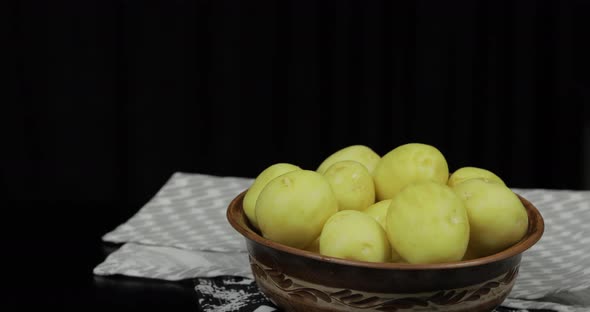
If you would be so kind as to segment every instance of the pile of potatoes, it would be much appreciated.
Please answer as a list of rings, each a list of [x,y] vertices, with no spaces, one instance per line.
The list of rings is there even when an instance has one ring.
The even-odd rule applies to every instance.
[[[365,145],[353,145],[337,151],[324,160],[316,170],[306,170],[289,163],[273,164],[260,173],[247,191],[243,201],[244,211],[249,221],[265,238],[289,246],[343,259],[373,262],[399,262],[417,264],[452,262],[482,257],[499,252],[518,242],[526,233],[528,226],[528,215],[522,203],[497,175],[486,169],[475,167],[463,167],[450,174],[447,162],[443,154],[431,144],[409,143],[395,148],[382,157]]]

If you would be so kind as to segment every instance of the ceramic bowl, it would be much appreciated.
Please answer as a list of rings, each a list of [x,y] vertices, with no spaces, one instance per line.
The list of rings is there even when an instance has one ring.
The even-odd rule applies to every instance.
[[[472,260],[448,263],[422,265],[394,263],[374,263],[348,260],[320,255],[315,253],[290,247],[265,239],[249,223],[243,211],[242,203],[246,190],[231,202],[227,211],[227,218],[230,224],[245,238],[253,275],[261,291],[274,303],[284,311],[381,311],[396,312],[421,311],[483,312],[491,311],[502,303],[510,292],[517,278],[523,252],[533,246],[542,236],[544,229],[544,221],[538,210],[526,199],[519,196],[527,211],[529,218],[528,231],[521,241],[503,251],[493,255]]]

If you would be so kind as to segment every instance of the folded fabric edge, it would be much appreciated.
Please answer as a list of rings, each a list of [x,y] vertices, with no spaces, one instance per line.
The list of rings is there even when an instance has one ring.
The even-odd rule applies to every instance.
[[[96,266],[93,270],[93,274],[102,276],[111,275],[121,275],[160,279],[174,281],[191,278],[205,277],[205,278],[223,275],[230,275],[252,277],[252,275],[246,253],[226,253],[199,251],[189,251],[172,247],[140,245],[132,243],[128,243],[107,256],[104,261]]]
[[[93,275],[105,277],[112,276],[121,276],[137,278],[142,278],[146,279],[163,281],[176,282],[188,280],[193,280],[199,278],[214,278],[220,276],[224,276],[229,275],[242,277],[247,278],[253,278],[253,276],[249,273],[238,274],[234,273],[228,273],[225,268],[211,268],[203,269],[200,271],[195,271],[195,276],[156,276],[146,275],[140,271],[134,270],[127,270],[123,272],[106,270],[99,265],[93,269]]]
[[[528,300],[511,298],[507,298],[501,305],[504,307],[515,309],[529,309],[548,310],[552,310],[558,312],[588,312],[588,307],[577,306],[573,305],[568,305],[552,302],[532,300]]]
[[[556,290],[550,293],[546,294],[542,297],[534,299],[532,300],[538,301],[547,302],[565,305],[570,306],[581,306],[586,308],[590,311],[590,284],[587,283],[585,284],[570,288],[561,290]]]
[[[202,176],[216,178],[222,178],[241,179],[252,180],[255,178],[249,177],[245,177],[229,175],[216,175],[204,173],[189,172],[181,171],[177,171],[171,175],[173,176],[171,177],[190,176]]]
[[[127,243],[139,245],[151,247],[159,247],[174,248],[190,252],[205,252],[228,253],[248,253],[244,246],[244,248],[237,248],[231,249],[227,248],[205,247],[195,249],[189,248],[183,244],[175,244],[163,245],[159,243],[155,243],[150,240],[125,240],[112,238],[107,234],[104,235],[108,237],[106,239],[102,239],[104,243],[117,244],[125,244]]]

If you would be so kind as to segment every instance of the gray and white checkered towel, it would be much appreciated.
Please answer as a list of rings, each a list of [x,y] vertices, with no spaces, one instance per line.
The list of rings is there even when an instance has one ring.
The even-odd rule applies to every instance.
[[[93,270],[96,275],[109,275],[118,274],[168,280],[225,276],[251,277],[244,240],[227,222],[225,215],[229,202],[252,183],[252,179],[233,177],[221,177],[199,174],[175,173],[155,196],[130,219],[103,237],[104,242],[126,243]],[[517,193],[528,199],[541,211],[546,223],[545,233],[540,241],[524,254],[519,276],[506,304],[516,308],[542,308],[560,311],[590,311],[590,252],[590,195],[590,191],[578,191],[531,189],[512,189]]]

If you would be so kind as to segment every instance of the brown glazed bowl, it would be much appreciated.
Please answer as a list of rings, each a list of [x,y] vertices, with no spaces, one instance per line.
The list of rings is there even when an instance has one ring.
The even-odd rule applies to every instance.
[[[528,231],[521,241],[503,251],[493,255],[472,260],[449,263],[433,264],[374,263],[348,260],[325,256],[283,245],[264,238],[251,227],[243,211],[242,203],[246,190],[231,202],[227,211],[228,222],[246,239],[252,273],[261,291],[279,307],[285,311],[383,311],[396,312],[419,311],[486,312],[491,311],[502,303],[511,291],[517,277],[522,254],[540,239],[544,230],[544,221],[538,210],[527,200],[519,196],[527,210],[529,218]]]

